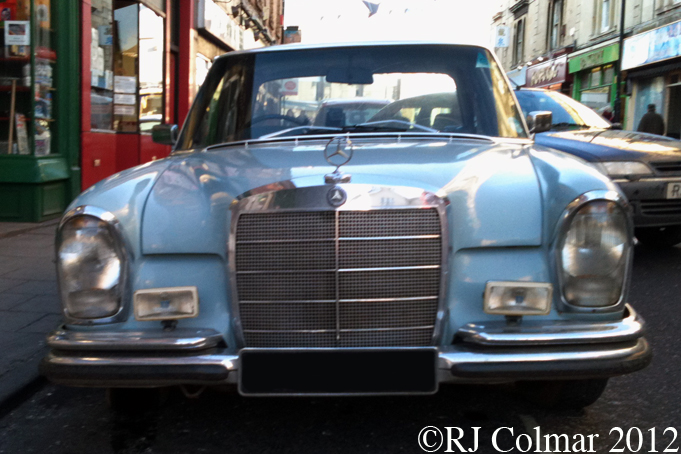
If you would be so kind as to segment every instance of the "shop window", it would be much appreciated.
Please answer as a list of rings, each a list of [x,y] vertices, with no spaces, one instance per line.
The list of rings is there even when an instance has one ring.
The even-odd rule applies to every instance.
[[[614,67],[612,66],[608,66],[604,68],[603,81],[603,85],[608,85],[613,84],[614,80]]]
[[[602,73],[601,68],[596,68],[591,71],[591,77],[590,86],[593,87],[602,85],[601,82],[601,77]]]
[[[581,85],[582,89],[587,88],[591,87],[590,86],[591,73],[590,72],[586,72],[581,75]]]
[[[53,145],[58,131],[56,120],[53,115],[53,106],[57,99],[58,94],[53,84],[57,56],[52,44],[54,29],[57,25],[52,20],[52,4],[50,0],[36,0],[32,3],[27,1],[5,0],[0,3],[0,105],[0,155],[13,154],[42,156],[58,152]]]
[[[524,59],[524,46],[525,24],[525,19],[524,17],[515,22],[514,26],[513,43],[513,65],[522,64]]]
[[[563,0],[553,0],[550,5],[549,16],[549,49],[552,50],[558,48],[561,44],[560,33],[561,35],[562,24]]]
[[[91,128],[133,133],[149,131],[154,125],[162,122],[164,97],[164,52],[165,24],[162,15],[164,2],[146,1],[149,5],[127,0],[99,0],[92,3],[91,82]]]

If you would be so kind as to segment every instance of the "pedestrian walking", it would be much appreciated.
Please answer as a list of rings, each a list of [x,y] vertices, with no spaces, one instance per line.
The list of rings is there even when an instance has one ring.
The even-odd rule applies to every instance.
[[[655,104],[649,104],[647,113],[643,115],[639,124],[637,131],[661,135],[663,135],[665,127],[663,118],[660,114],[656,113],[656,108]]]

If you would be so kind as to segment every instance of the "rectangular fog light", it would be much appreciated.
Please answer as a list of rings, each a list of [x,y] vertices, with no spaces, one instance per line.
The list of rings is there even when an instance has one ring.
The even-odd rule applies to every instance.
[[[491,281],[486,284],[484,296],[484,312],[491,314],[495,314],[516,316],[535,315],[545,315],[550,312],[552,293],[552,284],[546,283],[503,281]]]
[[[198,313],[198,292],[196,287],[173,287],[167,288],[145,289],[136,291],[134,295],[134,310],[136,319],[145,321],[154,320],[168,320],[197,317]]]

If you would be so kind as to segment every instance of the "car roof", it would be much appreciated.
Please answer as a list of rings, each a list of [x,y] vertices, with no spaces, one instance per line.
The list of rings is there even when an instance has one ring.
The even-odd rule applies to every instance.
[[[216,58],[216,60],[238,55],[293,51],[300,50],[328,49],[349,48],[357,48],[383,46],[387,47],[404,46],[437,46],[477,48],[490,51],[486,46],[467,44],[460,44],[430,41],[376,41],[374,42],[359,42],[337,43],[325,43],[307,44],[297,43],[276,45],[263,47],[252,49],[235,51],[226,53]]]

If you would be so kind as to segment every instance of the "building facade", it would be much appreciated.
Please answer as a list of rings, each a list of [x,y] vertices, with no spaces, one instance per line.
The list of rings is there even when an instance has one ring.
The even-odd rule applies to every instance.
[[[0,3],[3,20],[0,29],[12,28],[12,33],[3,34],[0,77],[0,221],[38,221],[60,215],[70,200],[87,187],[122,170],[167,156],[171,149],[151,141],[151,127],[161,123],[180,123],[188,111],[197,90],[216,56],[226,52],[282,42],[283,0],[234,0],[230,3],[206,0],[5,0]],[[24,42],[15,33],[26,29]]]
[[[674,64],[681,55],[681,44],[675,41],[681,34],[681,0],[627,0],[624,15],[624,27],[621,37],[622,0],[499,0],[497,12],[492,19],[492,33],[498,35],[501,28],[509,31],[508,46],[494,48],[512,81],[520,86],[558,89],[598,111],[608,107],[615,108],[617,97],[617,80],[621,81],[622,117],[625,128],[635,129],[648,104],[655,104],[669,124],[668,135],[678,138],[681,121],[681,89],[676,89],[680,74]],[[564,79],[561,66],[565,58],[567,63]]]

